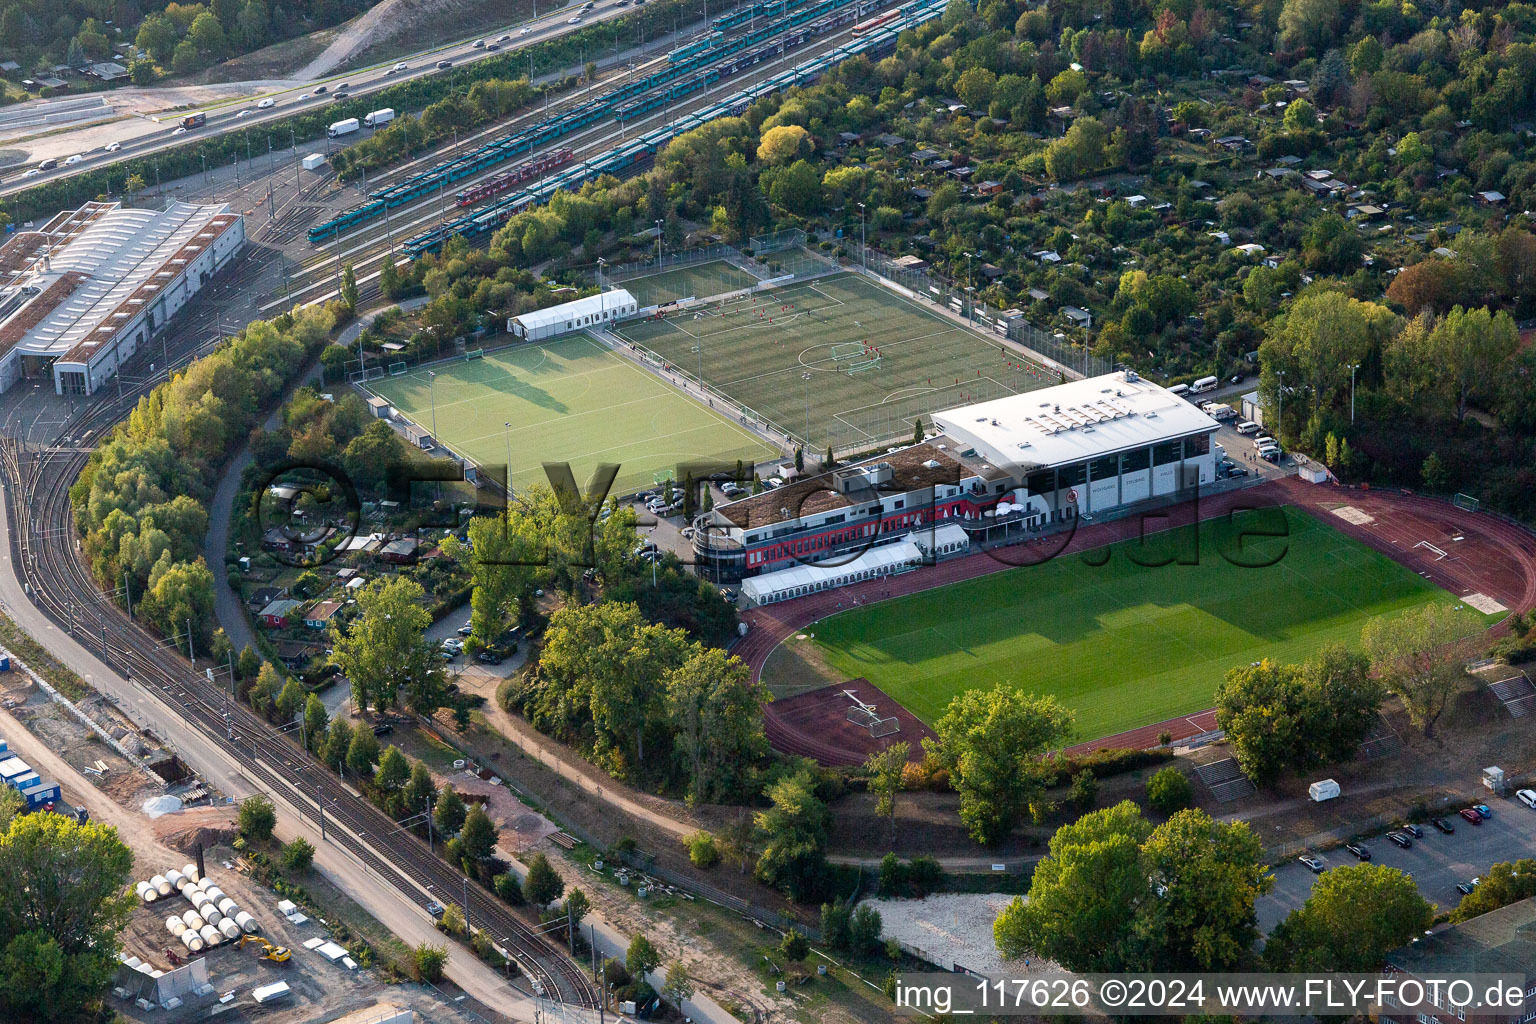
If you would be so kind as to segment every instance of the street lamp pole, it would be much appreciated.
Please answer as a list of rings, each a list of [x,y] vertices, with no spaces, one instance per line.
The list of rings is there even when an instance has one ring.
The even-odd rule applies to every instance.
[[[801,374],[802,379],[805,383],[805,428],[802,443],[802,448],[809,444],[809,383],[812,378],[811,371],[806,371]]]
[[[861,219],[861,268],[867,271],[867,247],[865,227],[865,204],[861,202],[857,204],[860,211]]]
[[[435,382],[436,372],[428,370],[429,382],[429,397],[431,404],[432,427],[434,446],[438,439],[435,415]]]
[[[504,422],[506,442],[507,459],[506,470],[506,490],[509,503],[512,497],[511,470],[511,453],[510,438],[511,422]]]
[[[1277,412],[1276,435],[1283,445],[1283,388],[1284,370],[1277,370],[1279,380],[1279,384],[1277,388]]]
[[[1353,426],[1355,422],[1355,380],[1356,372],[1360,364],[1358,362],[1350,365],[1351,379],[1351,425]]]

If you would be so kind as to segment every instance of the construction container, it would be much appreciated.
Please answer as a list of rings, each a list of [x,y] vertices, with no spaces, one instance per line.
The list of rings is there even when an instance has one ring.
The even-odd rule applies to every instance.
[[[167,879],[162,875],[156,875],[150,880],[150,884],[154,887],[159,895],[169,895],[171,891],[171,886]]]
[[[61,788],[57,782],[43,782],[25,791],[23,795],[29,810],[36,810],[48,804],[58,802],[61,798]]]
[[[226,940],[233,940],[238,938],[241,933],[240,927],[231,918],[225,918],[219,923],[218,928],[220,932]]]
[[[306,155],[301,161],[303,169],[312,171],[316,170],[325,163],[325,157],[317,153]]]
[[[201,952],[204,948],[205,944],[197,933],[188,928],[179,937],[185,946],[193,953]]]
[[[211,925],[204,925],[199,931],[199,935],[208,946],[213,947],[218,945],[224,940],[219,931]]]
[[[219,910],[223,915],[232,917],[236,915],[239,910],[238,905],[231,899],[227,897],[219,901],[217,905]]]
[[[180,915],[187,927],[194,930],[200,930],[206,923],[198,913],[194,910],[189,910]]]
[[[42,784],[41,777],[33,771],[18,776],[10,781],[10,785],[18,791],[24,793]]]
[[[32,771],[29,765],[18,757],[10,756],[0,758],[0,779],[8,783],[14,778]]]
[[[0,737],[0,758],[9,757],[9,746],[8,741]]]
[[[189,862],[182,869],[183,876],[191,882],[196,883],[200,876],[195,863]]]
[[[242,910],[235,915],[235,921],[244,932],[248,934],[254,934],[258,929],[257,922],[249,913]]]

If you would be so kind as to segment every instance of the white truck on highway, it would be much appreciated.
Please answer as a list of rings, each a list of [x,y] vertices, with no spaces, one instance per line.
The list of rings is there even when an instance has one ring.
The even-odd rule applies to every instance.
[[[365,126],[371,129],[377,129],[391,122],[396,116],[393,108],[384,108],[369,113],[365,116],[364,121]]]
[[[331,124],[327,130],[327,135],[332,139],[358,131],[361,125],[357,118],[349,118]]]

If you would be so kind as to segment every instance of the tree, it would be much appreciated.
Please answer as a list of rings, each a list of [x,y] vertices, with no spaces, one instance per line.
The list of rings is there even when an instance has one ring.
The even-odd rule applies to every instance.
[[[1457,305],[1428,331],[1428,321],[1416,321],[1413,330],[1404,330],[1391,344],[1385,355],[1387,371],[1406,395],[1429,394],[1449,406],[1458,423],[1464,419],[1474,397],[1494,395],[1519,344],[1519,335],[1513,320],[1507,312],[1492,313],[1486,308],[1466,310]]]
[[[809,945],[805,937],[796,929],[790,928],[783,936],[778,949],[779,954],[788,962],[802,962],[809,953]]]
[[[969,107],[984,111],[990,104],[997,82],[997,74],[977,64],[963,72],[956,81],[956,91],[961,101]]]
[[[1382,305],[1359,301],[1335,290],[1321,290],[1314,287],[1295,298],[1282,316],[1273,319],[1259,353],[1263,371],[1260,390],[1267,408],[1276,403],[1279,385],[1278,371],[1285,371],[1287,388],[1309,388],[1315,409],[1331,407],[1348,388],[1350,364],[1360,362],[1394,332],[1399,319]],[[1293,403],[1285,402],[1288,412]]]
[[[335,659],[352,681],[354,705],[361,711],[373,706],[382,709],[398,706],[401,687],[407,691],[407,703],[416,714],[430,715],[444,704],[447,691],[440,660],[424,635],[431,624],[431,615],[424,606],[425,592],[419,583],[402,575],[378,579],[357,591],[358,614],[335,640]]]
[[[644,979],[645,975],[656,969],[661,963],[661,954],[644,934],[635,934],[626,950],[625,965],[630,974],[638,979]]]
[[[153,13],[146,16],[140,23],[134,42],[139,49],[147,51],[157,61],[164,63],[170,61],[179,39],[179,33],[174,23],[162,13]]]
[[[883,923],[879,912],[867,904],[860,904],[852,913],[849,923],[849,939],[852,950],[857,953],[867,953],[878,946],[883,932]]]
[[[255,682],[249,690],[247,698],[252,708],[265,717],[269,717],[283,688],[282,677],[271,663],[262,663],[257,673]]]
[[[345,767],[352,739],[352,728],[344,718],[338,717],[330,723],[320,753],[322,761],[333,770],[340,771]]]
[[[865,761],[864,768],[870,775],[869,789],[876,799],[875,813],[877,817],[885,819],[889,825],[893,844],[895,839],[896,798],[899,792],[911,745],[906,742],[897,742],[870,756]]]
[[[379,757],[379,743],[377,737],[364,725],[354,730],[347,750],[346,767],[358,778],[367,779],[372,777],[375,765]]]
[[[392,300],[398,299],[402,293],[400,273],[393,259],[386,258],[381,265],[379,281],[380,291],[385,298]]]
[[[235,664],[235,674],[242,680],[254,678],[258,673],[262,663],[260,657],[250,645],[246,645],[238,655]]]
[[[476,862],[484,862],[494,855],[498,834],[498,830],[481,804],[476,803],[469,808],[460,835],[466,856]]]
[[[1319,876],[1303,906],[1291,912],[1276,928],[1265,946],[1264,957],[1274,971],[1372,973],[1381,967],[1386,954],[1424,933],[1434,920],[1434,907],[1421,896],[1413,879],[1398,869],[1369,863],[1335,867]]]
[[[1258,786],[1269,786],[1284,773],[1352,758],[1371,728],[1383,695],[1380,685],[1370,677],[1368,660],[1337,645],[1326,649],[1304,665],[1281,665],[1265,660],[1256,665],[1230,668],[1216,695],[1218,725],[1228,733],[1243,773]]]
[[[1431,451],[1423,461],[1420,472],[1421,479],[1425,488],[1432,492],[1445,492],[1448,482],[1449,476],[1447,468],[1437,452]]]
[[[192,43],[206,60],[217,60],[224,56],[228,48],[228,43],[224,28],[217,17],[210,11],[205,11],[194,19],[188,31],[186,39]]]
[[[254,795],[241,802],[238,809],[238,826],[240,834],[250,841],[265,842],[270,839],[276,826],[277,818],[275,808],[270,799],[263,795]]]
[[[1459,923],[1510,904],[1536,896],[1536,860],[1526,858],[1513,863],[1503,862],[1492,865],[1469,894],[1465,895],[1450,915],[1452,923]]]
[[[398,816],[401,809],[401,792],[409,779],[411,770],[409,761],[397,747],[391,744],[382,753],[378,759],[378,767],[373,780],[375,786],[383,797],[392,816]]]
[[[1263,847],[1246,822],[1219,823],[1200,810],[1183,810],[1158,827],[1142,846],[1142,860],[1151,889],[1138,911],[1137,938],[1148,971],[1221,971],[1234,969],[1259,936],[1254,901],[1274,884],[1261,862]]]
[[[924,739],[923,746],[949,771],[951,783],[961,797],[960,817],[973,838],[990,846],[1005,838],[1021,810],[1038,805],[1047,775],[1038,761],[1040,755],[1061,745],[1071,734],[1073,715],[1053,697],[1032,695],[1000,685],[990,690],[969,690],[955,697],[935,727],[936,739]]]
[[[1189,806],[1193,799],[1193,787],[1187,776],[1175,765],[1168,765],[1153,775],[1147,782],[1146,790],[1149,805],[1158,812],[1165,815],[1171,815]]]
[[[412,765],[410,779],[402,791],[402,805],[413,813],[428,811],[436,794],[436,785],[430,771],[423,762],[418,761]]]
[[[296,679],[289,678],[284,683],[274,703],[279,722],[292,723],[298,720],[300,713],[304,708],[309,695]]]
[[[1465,623],[1448,604],[1434,603],[1393,617],[1383,616],[1370,620],[1363,629],[1362,645],[1386,688],[1401,699],[1412,721],[1426,737],[1432,735],[1435,724],[1454,694],[1459,691],[1466,678],[1465,663],[1469,655]]]
[[[799,158],[809,155],[814,149],[814,143],[806,129],[798,125],[786,124],[773,127],[764,132],[756,153],[759,162],[768,165],[785,166]]]
[[[355,311],[359,301],[359,295],[355,272],[351,263],[347,263],[342,270],[340,290],[340,299],[349,309]]]
[[[773,175],[768,190],[768,197],[772,203],[792,213],[809,214],[816,210],[821,201],[820,178],[814,166],[802,158]]]
[[[309,871],[316,851],[312,844],[302,837],[298,837],[283,846],[281,857],[284,868],[290,872],[302,874]]]
[[[1295,99],[1287,106],[1283,118],[1284,127],[1291,132],[1317,129],[1317,116],[1316,109],[1307,101],[1303,99]]]
[[[806,901],[818,893],[824,880],[825,866],[824,851],[829,820],[826,806],[815,794],[814,779],[807,770],[780,778],[765,791],[773,806],[756,814],[754,819],[764,843],[753,874],[759,881],[782,890],[794,900]]]
[[[498,896],[511,905],[522,905],[525,901],[521,883],[516,875],[510,871],[505,871],[495,876],[494,888]]]
[[[851,911],[847,904],[840,897],[831,904],[823,903],[820,909],[820,921],[823,940],[827,946],[835,950],[847,949],[851,941],[850,927],[851,923]]]
[[[753,787],[754,767],[769,750],[761,719],[760,704],[768,698],[765,689],[752,682],[750,670],[742,661],[718,648],[696,650],[689,659],[669,674],[664,681],[666,710],[674,732],[674,751],[687,770],[689,803],[720,802],[746,797]]]
[[[53,814],[30,814],[13,818],[0,838],[0,891],[10,895],[0,903],[0,1018],[22,1021],[77,1021],[93,1019],[98,1015],[90,1010],[103,996],[118,967],[119,933],[127,923],[135,901],[127,887],[132,878],[133,854],[110,827]]]
[[[1288,49],[1322,48],[1328,46],[1337,36],[1341,14],[1341,7],[1337,0],[1284,0],[1278,19],[1279,36],[1281,45]]]
[[[693,981],[685,964],[680,960],[675,959],[668,964],[661,992],[664,999],[676,1008],[680,1008],[683,1001],[690,998],[694,992]]]
[[[1464,290],[1461,269],[1448,259],[1429,258],[1402,268],[1394,277],[1386,292],[1387,300],[1403,307],[1411,317],[1427,312],[1434,313],[1444,312],[1453,306]]]
[[[1364,246],[1359,233],[1352,224],[1336,214],[1328,213],[1315,219],[1302,238],[1302,262],[1310,269],[1336,275],[1351,273],[1360,267]]]
[[[540,907],[547,906],[560,898],[564,890],[564,882],[543,853],[536,853],[528,864],[528,871],[523,884],[523,892],[530,903]]]
[[[412,972],[415,979],[431,984],[435,984],[441,981],[448,958],[448,953],[445,947],[422,942],[412,951]]]
[[[197,70],[203,62],[199,54],[196,45],[189,39],[183,39],[175,46],[171,64],[172,72],[177,75],[185,75]]]
[[[437,802],[434,812],[434,823],[439,834],[446,836],[453,836],[458,834],[462,828],[466,817],[466,806],[462,799],[450,785],[444,789]]]

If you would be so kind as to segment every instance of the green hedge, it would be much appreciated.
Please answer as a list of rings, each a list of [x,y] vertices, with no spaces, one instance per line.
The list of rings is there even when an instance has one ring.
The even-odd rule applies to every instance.
[[[274,148],[285,142],[284,136],[307,142],[323,137],[326,128],[337,120],[364,115],[385,106],[408,111],[422,108],[483,80],[516,78],[527,74],[531,52],[534,75],[569,66],[585,57],[591,61],[612,50],[615,30],[637,43],[641,28],[647,41],[672,29],[674,15],[679,26],[703,17],[704,0],[655,0],[621,18],[591,25],[523,49],[476,61],[446,75],[436,74],[397,83],[375,93],[332,104],[238,132],[231,131],[195,140],[170,150],[125,161],[39,185],[12,196],[1,207],[18,223],[81,204],[105,194],[123,194],[126,181],[135,174],[152,186],[158,174],[161,183],[202,171],[205,167],[219,167],[245,155],[249,136],[252,154],[260,151],[256,141],[272,135]]]

